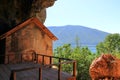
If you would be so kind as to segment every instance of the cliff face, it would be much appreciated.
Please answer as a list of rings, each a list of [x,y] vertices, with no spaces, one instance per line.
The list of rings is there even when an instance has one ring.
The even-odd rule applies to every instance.
[[[53,5],[55,1],[56,0],[0,0],[0,36],[11,29],[12,28],[13,28],[17,25],[21,23],[27,19],[31,17],[37,17],[43,24],[46,18],[46,8],[53,6]],[[0,55],[5,55],[6,43],[6,39],[2,39],[4,40],[0,40]],[[5,59],[3,58],[5,57],[0,57],[1,61],[0,59],[0,63],[3,63]]]
[[[46,18],[46,8],[53,6],[53,5],[55,1],[56,0],[0,0],[0,22],[1,20],[0,25],[1,23],[1,22],[6,24],[10,26],[8,27],[12,27],[20,23],[29,18],[35,16],[33,17],[37,17],[43,24]]]

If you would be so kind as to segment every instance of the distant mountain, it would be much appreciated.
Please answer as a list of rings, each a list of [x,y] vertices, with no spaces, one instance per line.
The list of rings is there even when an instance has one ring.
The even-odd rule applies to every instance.
[[[96,45],[100,42],[104,40],[105,38],[109,33],[94,29],[82,26],[74,25],[68,25],[64,26],[58,26],[54,27],[56,26],[50,27],[47,28],[60,40],[55,41],[54,44],[54,48],[56,48],[58,46],[69,43],[73,45],[71,46],[75,46],[76,45],[76,41],[77,37],[79,40],[79,44],[82,45]]]

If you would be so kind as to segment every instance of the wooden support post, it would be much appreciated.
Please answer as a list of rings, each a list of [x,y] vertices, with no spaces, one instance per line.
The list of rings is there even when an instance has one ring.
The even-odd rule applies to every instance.
[[[32,55],[32,62],[34,62],[34,56],[33,58],[34,54],[32,53],[31,57]]]
[[[42,68],[39,68],[39,80],[42,80]]]
[[[21,62],[23,62],[22,58],[23,54],[20,55],[21,59]]]
[[[34,61],[36,64],[37,62],[37,54],[35,54]]]
[[[9,55],[7,55],[8,61],[8,65],[9,63]]]
[[[61,80],[61,69],[62,71],[61,66],[61,59],[59,59],[59,65],[58,69],[59,67],[58,72],[58,80]]]
[[[45,56],[43,54],[42,59],[42,63],[44,66],[44,58]]]
[[[50,63],[48,64],[52,64],[52,56],[50,56]],[[52,68],[52,66],[49,67]]]
[[[16,72],[13,72],[13,80],[17,80],[16,77]]]
[[[73,76],[76,77],[76,61],[74,61],[73,64]]]
[[[36,54],[36,63],[38,63],[38,54]]]
[[[32,62],[34,62],[36,58],[36,53],[32,53]]]

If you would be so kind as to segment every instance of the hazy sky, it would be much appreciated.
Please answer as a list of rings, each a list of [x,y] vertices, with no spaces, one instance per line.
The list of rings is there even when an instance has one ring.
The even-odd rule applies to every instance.
[[[56,26],[73,25],[80,25],[96,29],[112,33],[120,33],[120,0],[57,0],[54,5],[55,6],[53,6],[49,8],[47,8],[47,16],[45,24],[47,26]]]

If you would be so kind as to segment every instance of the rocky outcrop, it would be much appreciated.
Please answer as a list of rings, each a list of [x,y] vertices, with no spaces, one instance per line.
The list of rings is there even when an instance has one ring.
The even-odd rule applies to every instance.
[[[43,24],[46,18],[46,8],[53,6],[53,5],[55,1],[56,0],[1,0],[0,3],[0,20],[4,21],[6,23],[10,26],[12,27],[20,23],[29,18],[35,16],[33,17],[37,17]]]
[[[90,66],[89,72],[92,79],[93,80],[120,80],[120,69],[119,71],[120,65],[120,59],[118,59],[112,55],[110,54],[104,54],[102,55],[98,58],[94,60]]]

